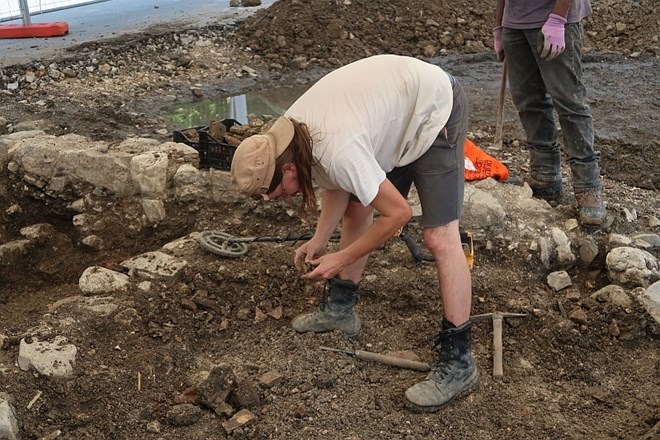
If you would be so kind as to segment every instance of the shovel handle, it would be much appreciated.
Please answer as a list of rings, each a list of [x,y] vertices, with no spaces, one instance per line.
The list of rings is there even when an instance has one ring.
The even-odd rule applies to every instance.
[[[502,146],[503,130],[503,119],[504,105],[508,72],[507,71],[507,64],[505,59],[503,63],[502,71],[498,101],[498,106],[496,118],[496,131],[494,145],[495,148],[499,148]]]
[[[502,333],[502,323],[503,319],[501,315],[494,315],[492,320],[493,330],[493,378],[499,378],[503,377],[503,365],[502,358],[503,354]]]
[[[426,363],[405,359],[393,356],[384,355],[367,351],[355,350],[355,356],[360,359],[372,361],[388,365],[409,369],[421,371],[430,371],[430,365]]]

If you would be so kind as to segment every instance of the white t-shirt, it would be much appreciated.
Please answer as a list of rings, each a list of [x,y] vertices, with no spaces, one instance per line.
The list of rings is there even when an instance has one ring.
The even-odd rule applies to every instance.
[[[388,171],[415,161],[426,152],[449,118],[453,103],[453,92],[449,76],[439,67],[415,58],[392,55],[377,55],[348,64],[323,77],[298,99],[284,115],[307,125],[313,140],[313,155],[317,162],[313,169],[314,180],[323,189],[342,189],[356,195],[365,207],[373,201]]]

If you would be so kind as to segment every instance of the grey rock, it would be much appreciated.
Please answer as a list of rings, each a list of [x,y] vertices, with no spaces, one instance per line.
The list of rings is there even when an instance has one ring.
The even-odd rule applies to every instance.
[[[633,242],[630,238],[620,234],[612,233],[608,235],[608,244],[610,248],[612,248],[622,246],[627,246],[629,245]]]
[[[641,302],[649,314],[656,322],[656,323],[660,324],[660,281],[654,283],[646,289],[641,298]]]
[[[600,289],[592,294],[591,297],[593,299],[600,302],[609,302],[615,305],[627,308],[632,305],[632,300],[623,287],[617,285],[611,284]]]
[[[626,286],[640,286],[645,287],[660,278],[660,274],[658,262],[652,254],[643,250],[630,247],[618,247],[610,251],[606,258],[606,265],[608,269],[608,274],[611,281]]]
[[[161,222],[167,218],[167,215],[164,203],[161,199],[142,198],[141,203],[144,213],[149,223],[154,224]]]
[[[13,399],[8,395],[4,393],[0,393],[0,439],[7,440],[19,440],[19,429],[17,420],[15,410],[11,402]]]
[[[645,242],[649,244],[652,248],[660,247],[660,236],[657,234],[640,234],[633,236],[633,240],[640,240]]]
[[[572,285],[572,281],[569,275],[566,271],[558,271],[550,273],[547,277],[547,281],[548,285],[554,289],[555,291],[559,291],[563,289]]]
[[[125,274],[102,267],[98,266],[92,266],[85,270],[79,279],[79,287],[82,292],[89,295],[102,294],[117,292],[126,291],[130,284],[130,280]]]
[[[182,404],[173,406],[166,414],[166,419],[169,424],[176,427],[189,426],[197,422],[202,418],[203,414],[202,410],[197,406],[190,404]]]
[[[599,252],[598,245],[592,237],[588,237],[580,243],[579,252],[579,263],[581,267],[588,267],[592,264]]]
[[[210,372],[208,376],[205,380],[201,382],[198,388],[201,402],[219,414],[224,413],[227,406],[229,395],[237,389],[238,381],[231,367],[227,365],[221,365],[213,368]]]

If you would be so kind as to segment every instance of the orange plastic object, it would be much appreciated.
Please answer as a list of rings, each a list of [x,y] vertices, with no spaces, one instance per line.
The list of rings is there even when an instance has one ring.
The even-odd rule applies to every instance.
[[[472,166],[468,168],[468,166],[465,167],[465,180],[471,181],[474,180],[481,180],[490,177],[500,180],[506,180],[509,176],[509,172],[507,167],[497,160],[483,151],[467,138],[465,144],[465,149],[466,165],[470,161]]]
[[[69,25],[65,22],[53,22],[51,23],[33,23],[28,25],[12,24],[0,25],[0,39],[28,38],[62,36],[69,32]]]

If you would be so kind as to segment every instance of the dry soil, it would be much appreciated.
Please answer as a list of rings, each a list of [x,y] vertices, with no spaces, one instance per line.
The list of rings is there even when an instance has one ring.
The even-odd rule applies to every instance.
[[[134,291],[116,297],[120,310],[109,317],[70,315],[66,304],[49,309],[56,301],[79,294],[78,277],[89,266],[117,267],[117,263],[192,232],[215,229],[241,236],[279,235],[312,231],[315,219],[297,216],[296,206],[230,201],[192,211],[185,205],[168,207],[169,219],[157,227],[128,232],[119,217],[103,234],[114,246],[95,253],[81,247],[69,213],[55,200],[26,198],[22,182],[12,181],[4,169],[0,178],[0,241],[18,239],[21,227],[46,221],[58,231],[52,242],[12,266],[0,264],[0,332],[7,337],[0,353],[0,364],[14,365],[20,340],[41,320],[58,329],[66,316],[76,316],[65,331],[79,351],[74,381],[49,380],[11,367],[0,372],[0,390],[13,395],[23,437],[35,440],[59,430],[61,439],[220,439],[224,438],[287,439],[335,438],[558,439],[638,439],[660,421],[658,326],[635,302],[629,308],[591,300],[590,294],[608,284],[603,258],[607,234],[658,233],[645,220],[660,216],[657,192],[660,184],[658,126],[658,17],[655,1],[594,1],[594,15],[586,21],[585,78],[593,113],[612,225],[591,232],[602,252],[590,268],[570,268],[578,297],[555,293],[546,283],[547,272],[524,246],[514,247],[505,235],[482,231],[475,237],[476,261],[473,271],[473,313],[501,310],[529,313],[528,317],[505,323],[504,381],[491,378],[491,327],[486,323],[474,327],[474,351],[480,371],[480,385],[474,393],[436,414],[416,414],[404,406],[403,391],[424,375],[319,350],[323,346],[384,352],[410,349],[426,362],[433,362],[433,341],[442,313],[434,267],[414,262],[401,242],[393,239],[374,253],[365,274],[359,311],[366,325],[360,338],[351,340],[337,334],[297,335],[290,327],[291,318],[317,305],[324,286],[302,282],[292,263],[292,243],[253,243],[246,257],[227,260],[191,246],[186,273],[177,280],[158,282],[150,292]],[[453,72],[466,87],[472,110],[470,137],[487,150],[493,139],[501,65],[494,60],[490,33],[492,10],[476,0],[445,1],[283,0],[234,26],[223,24],[182,29],[164,26],[142,33],[75,47],[53,58],[0,68],[0,113],[12,126],[32,124],[53,134],[76,133],[113,143],[138,135],[169,141],[176,127],[165,124],[161,109],[177,103],[311,82],[330,69],[374,53],[396,53],[423,57]],[[202,410],[200,421],[179,427],[168,413],[186,389],[199,383],[199,373],[221,363],[230,365],[251,396],[233,406],[252,410],[257,419],[228,435],[221,424],[228,418],[185,396]],[[526,173],[524,137],[511,102],[506,100],[503,149],[492,152],[518,174]],[[259,385],[260,376],[279,371],[283,381],[269,388]],[[586,322],[575,322],[567,317],[576,307],[586,311]],[[558,207],[560,220],[575,217],[570,203]],[[638,221],[626,222],[623,208],[637,212]],[[13,204],[22,207],[19,213],[9,214]],[[54,62],[61,76],[49,74]],[[19,81],[18,91],[6,88]]]

